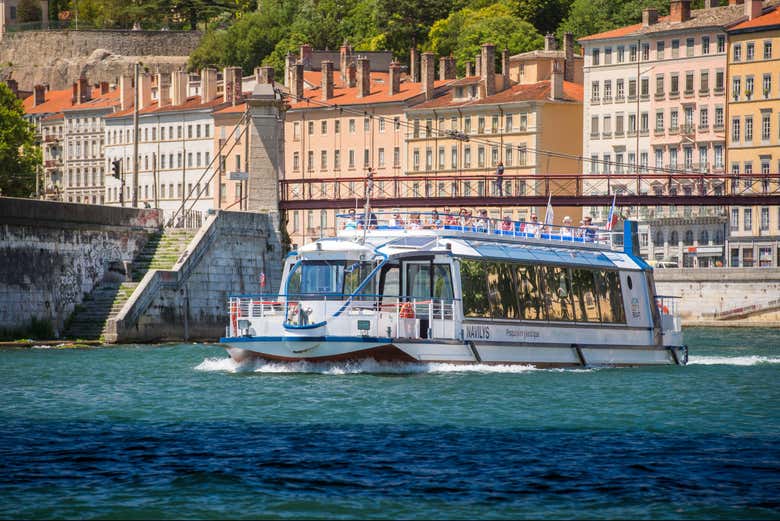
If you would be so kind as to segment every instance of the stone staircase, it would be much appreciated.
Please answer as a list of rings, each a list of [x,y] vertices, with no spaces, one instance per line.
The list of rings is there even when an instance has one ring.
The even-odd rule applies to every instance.
[[[75,339],[92,340],[101,339],[104,335],[107,321],[118,313],[133,293],[141,280],[148,271],[154,269],[171,269],[175,264],[197,232],[197,230],[175,230],[153,233],[142,250],[132,262],[132,282],[102,282],[87,296],[71,317],[65,331],[65,337]]]

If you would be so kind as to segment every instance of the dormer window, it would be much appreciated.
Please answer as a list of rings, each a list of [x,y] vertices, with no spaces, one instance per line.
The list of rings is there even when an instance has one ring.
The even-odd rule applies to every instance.
[[[456,87],[455,93],[455,97],[458,98],[463,98],[464,93],[463,88],[463,87],[458,86],[460,87]]]

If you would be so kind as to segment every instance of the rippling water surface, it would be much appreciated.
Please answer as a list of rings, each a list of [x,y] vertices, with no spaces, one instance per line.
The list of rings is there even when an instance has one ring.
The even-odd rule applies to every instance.
[[[474,518],[780,518],[780,330],[687,329],[691,363],[687,367],[581,370],[542,370],[513,366],[392,365],[380,364],[234,364],[220,347],[205,345],[129,346],[82,349],[8,349],[0,353],[0,518]]]

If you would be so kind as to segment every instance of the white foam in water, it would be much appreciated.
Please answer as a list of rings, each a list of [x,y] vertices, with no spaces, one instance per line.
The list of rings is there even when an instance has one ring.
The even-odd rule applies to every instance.
[[[780,363],[780,358],[776,358],[754,355],[751,356],[731,357],[690,356],[688,364],[693,365],[722,365],[745,366],[750,366],[762,364],[773,364]]]
[[[399,363],[379,362],[372,360],[366,360],[350,362],[332,363],[293,362],[283,363],[260,361],[238,363],[230,358],[207,358],[194,369],[201,371],[224,372],[236,373],[241,372],[248,372],[273,374],[288,373],[308,373],[332,375],[371,374],[411,374],[434,373],[523,373],[539,370],[533,367],[525,365],[453,364],[443,363]]]

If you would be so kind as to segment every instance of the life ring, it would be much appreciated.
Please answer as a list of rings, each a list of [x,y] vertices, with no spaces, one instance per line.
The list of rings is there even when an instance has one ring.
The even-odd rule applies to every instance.
[[[406,302],[401,305],[399,312],[399,318],[415,318],[415,313],[411,303]]]

